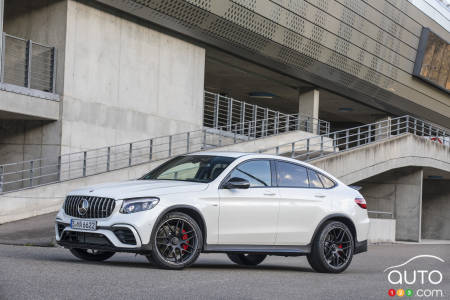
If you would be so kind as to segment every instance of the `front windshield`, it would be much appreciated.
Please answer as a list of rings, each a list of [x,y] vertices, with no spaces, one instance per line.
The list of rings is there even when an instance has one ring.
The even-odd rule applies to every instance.
[[[170,180],[187,181],[209,183],[219,176],[228,165],[236,159],[236,158],[220,156],[194,155],[189,156],[179,156],[167,162],[140,178],[142,180]]]

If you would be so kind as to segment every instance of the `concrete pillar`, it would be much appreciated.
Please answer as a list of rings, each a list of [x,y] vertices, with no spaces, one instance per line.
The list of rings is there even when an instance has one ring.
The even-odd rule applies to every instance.
[[[389,137],[390,133],[391,117],[387,117],[382,119],[377,120],[377,122],[381,122],[375,127],[375,139],[376,141],[384,139]]]
[[[429,239],[450,240],[450,220],[449,216],[450,206],[450,180],[441,179],[435,180],[425,179],[423,186],[423,199],[422,222],[422,239]]]
[[[396,179],[395,200],[396,236],[396,240],[401,241],[407,241],[420,242],[421,238],[422,202],[423,176],[423,169],[419,168],[407,168],[401,173],[399,172]]]
[[[308,129],[309,132],[318,133],[318,125],[317,121],[319,117],[319,90],[315,89],[299,94],[299,113],[302,117],[306,116],[315,119],[309,122]],[[303,121],[304,118],[299,119]]]

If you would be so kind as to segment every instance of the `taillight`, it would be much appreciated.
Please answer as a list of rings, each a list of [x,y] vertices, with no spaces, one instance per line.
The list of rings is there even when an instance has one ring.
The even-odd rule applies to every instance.
[[[367,205],[365,199],[363,198],[355,198],[355,203],[359,206],[364,209],[367,209]]]

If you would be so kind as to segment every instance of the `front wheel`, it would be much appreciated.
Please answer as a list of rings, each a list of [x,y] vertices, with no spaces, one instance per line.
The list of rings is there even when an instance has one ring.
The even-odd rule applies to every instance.
[[[168,214],[161,219],[151,237],[152,253],[148,256],[149,262],[163,268],[170,269],[181,269],[194,263],[197,259],[201,251],[203,244],[203,237],[202,232],[197,223],[191,216],[178,212]]]
[[[339,273],[344,271],[350,264],[353,256],[354,242],[352,234],[346,225],[337,221],[331,221],[324,224],[319,233],[313,241],[311,252],[307,257],[309,263],[315,271],[323,273]]]
[[[103,261],[112,257],[115,253],[115,252],[102,251],[91,249],[84,249],[72,248],[74,249],[70,249],[70,251],[74,256],[83,260],[90,261]]]
[[[227,255],[231,261],[239,265],[251,266],[255,266],[263,262],[265,259],[267,255],[259,254],[227,254]]]

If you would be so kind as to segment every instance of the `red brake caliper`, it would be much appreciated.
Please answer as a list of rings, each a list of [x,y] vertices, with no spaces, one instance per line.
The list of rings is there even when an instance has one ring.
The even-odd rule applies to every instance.
[[[342,244],[339,244],[338,247],[340,249],[344,248],[343,247]]]
[[[183,233],[187,232],[186,231],[184,228],[182,231],[183,235],[182,236],[182,240],[186,240],[188,239],[188,235]],[[185,250],[187,250],[189,246],[187,242],[186,243],[182,245],[182,248]]]

